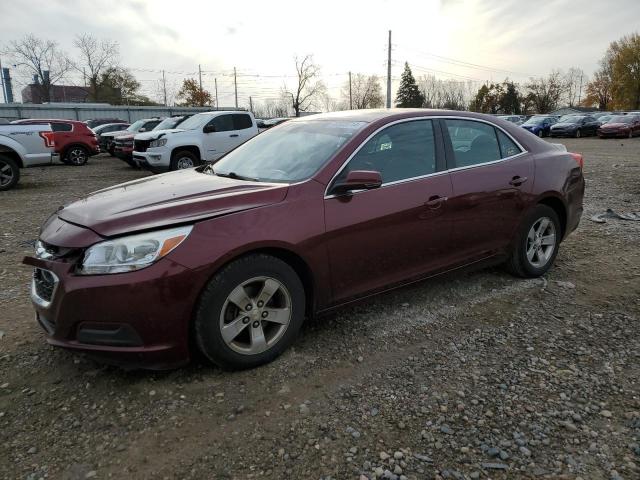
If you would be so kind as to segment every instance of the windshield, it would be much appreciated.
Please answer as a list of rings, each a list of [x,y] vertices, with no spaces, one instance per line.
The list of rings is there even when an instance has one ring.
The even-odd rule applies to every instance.
[[[559,123],[575,123],[579,121],[584,118],[584,117],[573,115],[566,115],[562,117],[561,117],[559,121]]]
[[[196,114],[187,119],[179,125],[180,129],[185,130],[191,130],[196,129],[202,127],[212,118],[210,114]]]
[[[309,178],[331,158],[339,148],[367,123],[363,122],[308,120],[285,123],[262,133],[231,152],[213,165],[215,172],[225,176],[232,173],[240,177],[247,177],[263,181],[292,182]]]
[[[523,124],[526,125],[538,125],[542,123],[547,117],[532,117]]]
[[[170,117],[161,121],[153,130],[162,130],[171,129],[175,128],[175,127],[183,117]]]
[[[147,122],[144,120],[139,120],[130,125],[127,130],[135,132],[136,132]]]
[[[626,116],[614,116],[606,123],[631,123],[633,117],[628,115]]]

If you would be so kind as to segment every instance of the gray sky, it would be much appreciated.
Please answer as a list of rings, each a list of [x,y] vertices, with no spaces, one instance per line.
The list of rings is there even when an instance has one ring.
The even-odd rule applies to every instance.
[[[147,95],[158,98],[160,71],[166,70],[170,90],[176,90],[185,76],[196,78],[199,63],[204,71],[203,84],[212,91],[214,78],[218,78],[220,105],[233,105],[233,67],[237,67],[240,104],[247,105],[249,94],[257,101],[278,97],[283,82],[293,83],[294,56],[312,53],[332,94],[337,95],[347,78],[347,71],[385,76],[387,31],[393,30],[393,76],[399,77],[404,61],[408,61],[416,76],[432,73],[441,78],[499,81],[507,77],[524,82],[529,76],[546,74],[554,68],[580,67],[590,76],[610,42],[640,28],[640,0],[594,1],[557,0],[517,1],[501,0],[485,1],[439,0],[296,1],[94,0],[0,0],[0,45],[28,33],[56,40],[70,54],[75,54],[72,44],[75,34],[84,33],[119,41],[122,65],[132,69]],[[16,81],[25,83],[28,79],[16,75]]]

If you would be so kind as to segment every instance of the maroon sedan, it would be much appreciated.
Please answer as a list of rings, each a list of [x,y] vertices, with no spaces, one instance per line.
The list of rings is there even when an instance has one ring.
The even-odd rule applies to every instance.
[[[37,316],[50,344],[91,354],[109,361],[154,368],[166,368],[186,363],[198,348],[210,361],[227,368],[250,368],[272,360],[292,343],[305,318],[377,293],[471,264],[503,263],[517,276],[534,277],[544,274],[553,263],[561,241],[577,227],[581,215],[584,186],[581,155],[567,153],[511,123],[485,115],[462,112],[419,110],[367,110],[320,115],[291,121],[270,129],[240,146],[212,165],[146,178],[102,190],[58,209],[43,225],[35,255],[23,261],[35,268],[31,293]]]
[[[601,138],[626,137],[631,138],[637,135],[640,135],[640,116],[636,115],[620,115],[612,117],[607,123],[600,126],[597,131],[598,136]]]

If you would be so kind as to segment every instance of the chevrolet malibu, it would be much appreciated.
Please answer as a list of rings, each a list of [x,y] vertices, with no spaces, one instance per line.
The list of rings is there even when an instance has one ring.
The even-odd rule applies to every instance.
[[[511,123],[480,113],[421,110],[368,110],[318,115],[286,122],[255,137],[212,164],[138,180],[99,191],[58,209],[42,226],[35,254],[23,261],[34,268],[31,295],[38,319],[50,344],[93,355],[110,362],[159,369],[183,365],[199,350],[207,359],[227,369],[251,368],[271,361],[292,344],[304,319],[371,295],[462,267],[503,263],[518,277],[539,277],[552,266],[562,240],[577,227],[581,215],[584,186],[581,155],[565,152]]]

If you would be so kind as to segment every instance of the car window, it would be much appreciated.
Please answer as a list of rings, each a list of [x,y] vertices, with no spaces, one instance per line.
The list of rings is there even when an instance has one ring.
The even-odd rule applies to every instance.
[[[234,126],[233,117],[231,114],[226,114],[224,115],[220,115],[212,119],[209,124],[214,126],[216,132],[222,132],[231,131],[235,130]]]
[[[456,167],[463,167],[475,165],[502,159],[495,129],[492,125],[486,123],[468,120],[462,120],[446,119],[445,121],[453,149],[455,164]]]
[[[51,125],[52,131],[57,132],[69,132],[73,130],[73,128],[72,124],[66,123],[52,123]]]
[[[253,126],[253,123],[250,116],[246,114],[233,114],[234,130],[240,130],[250,128]]]
[[[436,158],[433,125],[432,120],[417,120],[393,125],[381,131],[368,141],[349,162],[338,177],[337,182],[345,179],[349,171],[360,170],[372,170],[380,172],[383,183],[386,183],[430,174],[436,172]]]
[[[503,132],[501,130],[497,130],[498,137],[500,148],[501,154],[501,158],[505,158],[517,155],[523,151],[516,145],[514,141]]]
[[[143,128],[148,131],[151,130],[157,126],[160,122],[160,120],[155,120],[145,123],[145,124]]]

